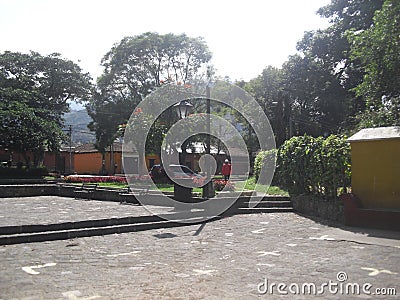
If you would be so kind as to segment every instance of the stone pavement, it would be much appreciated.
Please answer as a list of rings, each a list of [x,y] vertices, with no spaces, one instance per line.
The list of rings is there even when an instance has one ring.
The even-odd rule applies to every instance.
[[[72,222],[88,220],[93,220],[107,218],[118,218],[134,216],[146,216],[152,214],[142,206],[128,205],[120,205],[119,203],[112,202],[77,199],[64,197],[52,196],[38,196],[36,197],[6,198],[0,198],[0,226],[13,225],[40,224],[48,224],[66,222]],[[171,208],[163,207],[151,207],[152,211],[162,214],[171,211]]]
[[[164,228],[130,233],[37,243],[0,246],[0,299],[293,299],[304,299],[319,297],[326,299],[400,299],[400,233],[394,232],[353,228],[338,228],[291,213],[260,214],[238,215],[199,225],[171,228]],[[40,220],[48,222],[59,221],[57,217],[58,204],[46,205],[50,202],[69,201],[64,198],[35,197],[38,207],[47,205],[48,209],[26,209],[21,213],[15,204],[23,204],[16,199],[6,204],[0,198],[1,225],[23,224],[38,220],[28,215],[40,214]],[[69,213],[59,215],[66,219],[92,217],[101,210],[92,210],[87,207],[97,202],[70,199],[73,204]],[[95,218],[125,214],[141,214],[144,208],[101,202],[99,207],[108,207]],[[396,289],[396,295],[377,296],[372,293],[391,292]],[[356,285],[366,290],[359,295],[352,292]],[[313,289],[315,284],[315,293],[322,293],[317,296],[308,295]],[[7,219],[4,209],[11,213],[13,219]],[[19,200],[28,201],[34,200],[25,198]]]

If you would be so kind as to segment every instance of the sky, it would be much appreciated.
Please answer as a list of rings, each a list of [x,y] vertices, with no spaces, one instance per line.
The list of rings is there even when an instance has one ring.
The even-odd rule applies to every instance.
[[[0,0],[0,53],[7,50],[27,53],[31,50],[46,55],[57,52],[64,58],[74,61],[86,72],[90,73],[95,80],[102,72],[100,63],[103,56],[110,50],[112,46],[126,36],[134,36],[150,31],[162,34],[170,33],[179,34],[184,33],[192,37],[203,37],[213,55],[212,62],[220,76],[228,76],[233,80],[249,80],[258,76],[267,65],[279,67],[292,55],[296,53],[296,43],[301,40],[305,31],[328,27],[328,21],[316,15],[317,9],[327,4],[331,0],[250,0],[246,1],[206,0],[199,1],[181,0],[143,0],[139,1],[127,0]]]

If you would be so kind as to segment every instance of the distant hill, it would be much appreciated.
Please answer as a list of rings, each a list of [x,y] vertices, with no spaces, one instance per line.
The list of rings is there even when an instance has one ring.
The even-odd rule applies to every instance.
[[[78,145],[88,143],[95,143],[95,137],[94,132],[92,132],[86,127],[92,120],[90,116],[87,113],[85,109],[81,110],[72,110],[64,115],[64,121],[65,126],[64,130],[68,130],[70,125],[72,125],[72,145]]]

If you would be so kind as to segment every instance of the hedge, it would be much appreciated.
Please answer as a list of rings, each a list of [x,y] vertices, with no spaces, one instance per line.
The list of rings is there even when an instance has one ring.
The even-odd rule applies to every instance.
[[[276,168],[274,182],[293,195],[308,193],[315,194],[327,199],[334,199],[340,189],[346,190],[350,183],[350,146],[345,136],[331,135],[328,138],[320,137],[315,138],[311,136],[305,135],[303,136],[293,137],[285,142],[278,150],[272,151],[263,151],[258,154],[255,161],[255,173],[257,180],[259,175],[260,169],[270,162],[274,155],[276,156]]]

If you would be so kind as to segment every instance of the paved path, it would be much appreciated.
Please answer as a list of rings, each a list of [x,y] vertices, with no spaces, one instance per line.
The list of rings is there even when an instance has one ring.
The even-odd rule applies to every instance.
[[[48,224],[66,222],[73,222],[87,220],[92,220],[108,218],[120,218],[134,216],[146,216],[152,214],[141,206],[122,204],[118,202],[112,202],[76,199],[64,197],[50,196],[41,196],[39,197],[5,198],[0,198],[0,226],[13,225]],[[172,208],[162,207],[158,207],[152,206],[152,211],[159,213],[169,213]]]
[[[315,285],[318,293],[324,289],[323,299],[400,299],[400,234],[386,231],[338,228],[328,226],[292,213],[270,213],[268,214],[238,215],[205,224],[79,239],[4,246],[0,246],[0,299],[293,299],[308,299],[311,295],[303,295],[300,288]],[[362,286],[366,284],[373,285],[366,290],[374,294],[377,288],[396,288],[398,296],[354,295],[343,295],[350,284]],[[105,206],[111,205],[103,213],[113,215],[122,207],[125,214],[141,208],[132,206],[132,211],[126,211],[128,207],[113,203],[100,202]],[[55,206],[50,206],[46,213],[41,211],[42,220],[53,221]],[[15,211],[13,224],[18,224],[30,212],[26,209],[22,215]],[[73,210],[84,215],[85,207],[91,202],[81,201]],[[286,284],[286,296],[280,296],[277,287],[279,283]],[[330,293],[327,285],[331,280],[331,290],[342,287],[343,292]],[[49,201],[47,197],[38,197],[37,201]],[[260,294],[266,287],[267,280],[269,289],[265,294]],[[292,296],[298,285],[300,294]],[[66,200],[54,198],[50,201]],[[1,209],[8,206],[3,203]],[[92,211],[86,217],[92,217]]]

